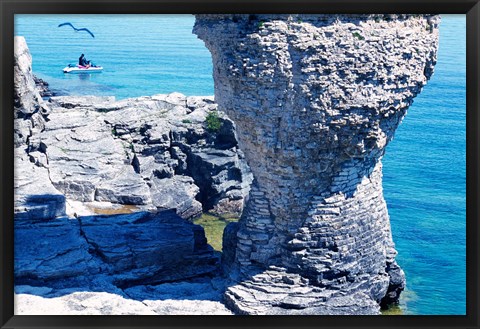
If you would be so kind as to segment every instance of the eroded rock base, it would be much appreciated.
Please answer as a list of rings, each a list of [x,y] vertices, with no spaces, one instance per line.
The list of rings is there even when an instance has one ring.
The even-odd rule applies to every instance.
[[[379,314],[379,305],[361,290],[355,290],[351,292],[322,288],[309,284],[308,280],[298,274],[288,273],[285,268],[280,268],[273,266],[267,270],[248,279],[243,281],[239,284],[228,288],[225,294],[225,304],[237,314],[252,315],[372,315]]]

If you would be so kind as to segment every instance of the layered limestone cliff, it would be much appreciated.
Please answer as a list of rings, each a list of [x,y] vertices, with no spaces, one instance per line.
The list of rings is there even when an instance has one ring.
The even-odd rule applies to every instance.
[[[405,284],[404,274],[395,261],[396,252],[392,239],[388,213],[382,190],[382,157],[388,144],[410,105],[432,74],[436,59],[439,17],[426,15],[197,15],[194,31],[212,53],[216,103],[235,121],[240,146],[254,175],[254,180],[246,208],[239,223],[226,228],[224,239],[224,260],[235,282],[226,292],[227,303],[236,313],[249,314],[378,314],[380,303],[396,302]]]

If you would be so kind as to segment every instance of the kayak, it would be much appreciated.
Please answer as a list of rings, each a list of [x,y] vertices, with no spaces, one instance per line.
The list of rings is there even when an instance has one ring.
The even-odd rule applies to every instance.
[[[97,73],[102,71],[103,69],[103,67],[99,66],[91,66],[89,67],[77,65],[77,66],[70,65],[66,67],[63,70],[64,73]]]

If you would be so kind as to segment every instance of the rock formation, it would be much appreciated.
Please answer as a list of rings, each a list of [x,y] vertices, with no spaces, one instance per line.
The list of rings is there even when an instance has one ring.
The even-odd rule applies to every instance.
[[[34,314],[42,307],[30,305],[34,301],[58,306],[59,313],[66,310],[83,314],[129,314],[127,310],[112,308],[113,303],[132,298],[142,301],[142,290],[159,291],[167,288],[159,283],[182,281],[179,290],[174,285],[167,291],[180,299],[179,303],[158,301],[164,297],[152,298],[148,303],[130,302],[142,314],[168,314],[173,308],[178,311],[183,303],[186,307],[185,312],[231,313],[219,302],[222,283],[214,289],[208,277],[218,272],[220,260],[206,240],[203,228],[188,221],[206,210],[212,209],[218,212],[240,212],[243,207],[243,198],[248,193],[250,173],[237,146],[234,124],[227,118],[220,118],[222,125],[218,131],[208,131],[204,118],[217,107],[209,97],[186,97],[180,94],[161,95],[116,101],[111,97],[52,97],[44,100],[41,95],[49,95],[44,81],[38,88],[31,70],[31,58],[24,38],[15,37],[15,218],[15,280],[17,297],[27,304],[18,304],[20,314]],[[180,293],[181,287],[188,287],[192,278],[206,281],[207,288],[204,299],[213,304],[200,309],[201,300],[194,300],[189,292]],[[96,206],[118,209],[118,205],[133,205],[138,208],[134,213],[113,215],[94,215]],[[103,309],[109,298],[113,298],[110,307]],[[52,302],[44,300],[42,296],[56,299]],[[102,310],[91,308],[102,304]]]
[[[117,204],[140,205],[144,208],[163,209],[176,208],[181,218],[192,219],[205,211],[212,210],[219,213],[240,213],[252,179],[250,171],[243,159],[243,153],[238,149],[233,122],[224,116],[219,118],[222,124],[218,131],[208,131],[205,122],[206,116],[217,108],[211,97],[186,97],[181,94],[160,95],[115,101],[114,97],[76,96],[60,96],[48,98],[48,102],[41,97],[31,70],[31,59],[24,39],[17,36],[15,63],[15,134],[18,162],[35,164],[35,169],[19,170],[15,180],[25,191],[17,190],[19,210],[23,203],[21,195],[30,195],[35,185],[30,183],[32,179],[42,181],[45,185],[47,176],[54,188],[47,195],[62,195],[68,199],[67,207],[75,200],[82,203],[107,202]],[[45,94],[45,82],[41,81],[41,91]]]
[[[138,212],[131,214],[89,216],[73,219],[65,216],[47,219],[15,218],[15,285],[23,285],[44,286],[57,289],[68,287],[82,287],[86,290],[97,290],[98,282],[122,288],[140,284],[170,282],[189,278],[214,272],[218,261],[204,235],[203,228],[178,217],[172,209],[156,213]]]
[[[17,295],[15,297],[15,315],[206,315],[233,315],[221,302],[223,288],[218,279],[210,280],[198,279],[187,282],[177,282],[158,285],[144,285],[127,288],[124,292],[120,291],[111,292],[103,287],[99,287],[98,291],[74,291],[66,289],[59,292],[47,287],[16,286]]]
[[[396,262],[387,209],[382,190],[382,157],[388,144],[410,105],[432,74],[436,59],[439,17],[427,15],[197,15],[194,31],[212,53],[216,103],[235,122],[240,146],[254,175],[254,180],[247,204],[239,223],[226,228],[224,239],[227,243],[224,258],[235,282],[226,292],[227,303],[235,312],[243,314],[378,314],[379,303],[395,302],[404,287],[405,277]]]
[[[224,285],[204,277],[215,272],[219,266],[201,228],[186,221],[206,210],[243,213],[239,223],[231,223],[224,231],[223,265],[232,280],[224,295],[226,305],[236,314],[379,314],[380,305],[396,302],[405,285],[405,276],[395,260],[396,254],[382,188],[382,155],[410,105],[432,74],[436,59],[439,17],[427,15],[197,15],[194,31],[204,42],[213,55],[216,105],[211,97],[186,97],[180,94],[158,95],[116,101],[113,97],[50,96],[46,83],[35,79],[31,71],[31,58],[24,38],[15,37],[15,278],[22,309],[34,302],[55,305],[63,312],[99,314],[116,314],[111,305],[127,302],[140,314],[164,314],[181,306],[166,303],[157,296],[174,296],[187,300],[194,299],[192,291],[215,286],[205,299],[213,302],[208,312],[229,313],[218,304]],[[92,215],[92,206],[135,205],[140,212],[117,215]],[[218,108],[230,117],[221,116],[222,128],[210,132],[205,123],[207,115]],[[201,280],[166,288],[165,283],[189,278]],[[194,313],[201,303],[194,300],[183,305]]]

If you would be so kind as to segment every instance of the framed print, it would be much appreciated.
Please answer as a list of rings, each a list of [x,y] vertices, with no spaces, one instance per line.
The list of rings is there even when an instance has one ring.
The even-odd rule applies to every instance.
[[[2,1],[1,180],[1,328],[206,327],[350,328],[358,327],[478,327],[478,122],[480,4],[476,1],[369,2],[287,1],[241,2],[237,1],[69,2],[57,0],[47,2]]]

